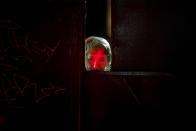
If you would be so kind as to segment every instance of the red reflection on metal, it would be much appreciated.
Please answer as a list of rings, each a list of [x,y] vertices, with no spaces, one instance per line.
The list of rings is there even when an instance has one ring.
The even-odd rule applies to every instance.
[[[105,56],[104,49],[103,48],[99,48],[97,49],[91,49],[90,54],[90,56],[89,65],[91,69],[95,69],[98,70],[96,69],[100,70],[104,69],[105,65]]]

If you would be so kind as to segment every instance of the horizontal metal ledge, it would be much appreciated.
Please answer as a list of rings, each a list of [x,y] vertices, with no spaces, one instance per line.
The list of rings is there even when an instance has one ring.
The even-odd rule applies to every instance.
[[[86,74],[93,75],[101,75],[116,76],[160,76],[171,77],[175,76],[175,75],[169,72],[141,72],[143,71],[139,72],[134,71],[132,72],[108,72],[94,71],[87,71]]]

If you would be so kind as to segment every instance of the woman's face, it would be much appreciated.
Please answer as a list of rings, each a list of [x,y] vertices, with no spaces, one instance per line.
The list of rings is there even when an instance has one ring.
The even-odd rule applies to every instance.
[[[89,63],[90,69],[96,69],[101,70],[105,68],[105,63],[106,65],[105,60],[105,52],[104,48],[95,48],[97,49],[92,48],[91,50],[90,48],[89,57]]]

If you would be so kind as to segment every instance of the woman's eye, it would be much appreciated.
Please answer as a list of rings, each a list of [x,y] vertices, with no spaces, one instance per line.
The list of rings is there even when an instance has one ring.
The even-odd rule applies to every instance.
[[[91,57],[90,56],[89,61],[93,61],[94,59],[95,58]]]
[[[104,61],[104,58],[100,58],[100,61]]]

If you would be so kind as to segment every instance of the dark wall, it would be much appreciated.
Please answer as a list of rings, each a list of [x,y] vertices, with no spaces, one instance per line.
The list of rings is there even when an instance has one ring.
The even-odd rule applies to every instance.
[[[157,71],[165,71],[176,72],[187,66],[187,54],[191,48],[189,48],[192,44],[191,38],[192,34],[191,24],[190,22],[192,11],[191,3],[187,2],[172,1],[154,0],[147,1],[143,0],[135,1],[120,0],[122,1],[114,0],[112,4],[113,11],[112,12],[112,46],[114,55],[113,68],[115,70],[134,70]]]
[[[90,118],[88,126],[86,126],[86,129],[96,131],[119,130],[140,130],[144,128],[147,129],[156,129],[160,127],[164,128],[173,127],[172,121],[175,117],[174,107],[175,101],[172,100],[173,91],[175,84],[175,79],[173,76],[165,74],[152,74],[135,75],[130,73],[121,74],[112,72],[108,73],[100,73],[92,72],[86,74],[86,83],[88,110],[87,114],[88,114]]]
[[[46,130],[50,129],[55,130],[77,130],[78,126],[78,94],[80,70],[80,56],[83,38],[83,23],[84,3],[80,0],[51,0],[47,1],[14,1],[0,2],[0,82],[0,122],[4,123],[6,130],[27,130],[31,129],[36,130]]]

